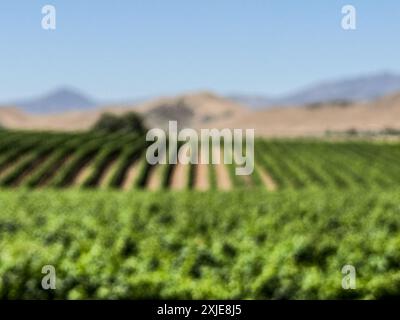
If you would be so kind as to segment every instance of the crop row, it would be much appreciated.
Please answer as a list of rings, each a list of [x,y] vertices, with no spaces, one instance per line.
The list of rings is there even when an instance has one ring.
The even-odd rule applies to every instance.
[[[0,182],[2,186],[49,187],[65,187],[76,186],[90,188],[101,186],[113,188],[147,188],[151,180],[156,179],[158,188],[170,188],[180,172],[182,184],[187,189],[196,189],[200,180],[207,181],[207,189],[218,189],[221,183],[221,170],[226,171],[225,177],[230,181],[231,188],[239,189],[246,188],[266,188],[265,182],[261,177],[267,176],[278,189],[321,188],[350,188],[357,187],[368,188],[373,186],[391,188],[399,185],[400,177],[400,145],[396,143],[382,143],[357,141],[337,142],[329,142],[318,140],[269,140],[257,139],[255,146],[255,168],[250,176],[236,176],[237,163],[222,165],[208,165],[201,173],[207,177],[199,177],[200,167],[196,164],[191,164],[182,169],[173,164],[151,165],[146,161],[146,143],[144,138],[133,134],[114,133],[109,135],[94,132],[82,133],[18,132],[0,132]]]

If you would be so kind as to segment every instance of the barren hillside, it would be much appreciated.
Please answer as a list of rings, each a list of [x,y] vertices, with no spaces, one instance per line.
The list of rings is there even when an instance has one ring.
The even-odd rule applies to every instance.
[[[400,94],[383,98],[373,102],[367,103],[358,103],[345,105],[337,104],[327,104],[313,105],[302,107],[277,107],[265,110],[255,111],[242,117],[220,122],[215,124],[218,127],[241,128],[254,128],[258,136],[298,136],[319,135],[323,134],[327,131],[343,131],[355,129],[361,131],[365,131],[369,130],[374,131],[383,130],[389,128],[396,129],[400,129]]]
[[[16,129],[75,130],[85,130],[91,127],[95,123],[102,113],[107,112],[119,114],[133,110],[143,115],[146,122],[149,127],[158,127],[165,128],[170,120],[177,120],[180,127],[186,127],[201,128],[217,121],[226,121],[250,112],[247,109],[235,103],[217,96],[210,93],[196,93],[174,97],[167,97],[149,101],[145,103],[126,107],[116,106],[107,106],[97,110],[81,111],[76,111],[59,114],[43,115],[35,115],[27,114],[15,108],[0,108],[0,123],[6,127]]]
[[[8,128],[17,129],[64,130],[72,131],[77,130],[85,130],[91,127],[104,111],[119,114],[132,110],[136,111],[143,115],[148,126],[165,128],[170,120],[177,120],[180,127],[205,128],[254,128],[258,136],[293,136],[316,135],[324,134],[327,130],[336,131],[343,131],[353,129],[364,131],[369,130],[375,131],[389,128],[400,129],[400,94],[389,96],[370,103],[340,104],[321,104],[302,107],[278,107],[255,111],[250,110],[238,104],[210,93],[197,93],[173,97],[161,98],[131,107],[109,106],[100,109],[89,111],[77,111],[54,115],[30,115],[11,107],[0,108],[0,124]]]

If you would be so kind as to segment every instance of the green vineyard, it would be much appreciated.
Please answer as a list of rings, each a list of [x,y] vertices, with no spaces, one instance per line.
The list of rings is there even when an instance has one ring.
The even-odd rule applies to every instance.
[[[399,297],[400,291],[400,148],[399,142],[347,141],[325,141],[316,139],[278,140],[257,140],[255,144],[255,168],[251,176],[235,176],[235,164],[195,165],[149,165],[145,158],[146,144],[144,137],[133,134],[89,132],[83,133],[65,133],[0,131],[0,299],[312,299],[366,299]],[[351,264],[357,271],[357,290],[344,290],[342,286],[342,267]],[[53,265],[57,273],[57,289],[42,290],[42,267]]]
[[[63,133],[1,132],[0,137],[0,185],[4,187],[19,187],[38,188],[49,187],[60,188],[71,187],[94,188],[111,188],[127,190],[138,188],[149,190],[165,189],[224,190],[243,188],[265,188],[270,191],[281,189],[324,188],[333,188],[374,187],[391,188],[399,185],[400,177],[400,143],[373,143],[356,141],[338,142],[327,142],[315,140],[257,140],[255,147],[255,169],[251,176],[235,176],[235,164],[227,165],[220,164],[216,165],[152,165],[148,164],[145,157],[146,145],[144,138],[133,134],[105,134],[92,132],[79,134]]]
[[[0,298],[13,299],[198,299],[364,299],[397,297],[400,292],[400,188],[384,192],[375,190],[364,191],[312,190],[268,192],[264,190],[221,192],[165,192],[89,190],[6,190],[0,193]],[[42,269],[43,265],[53,265],[57,271],[57,290],[41,290]],[[349,264],[357,268],[357,290],[343,290],[341,269]]]

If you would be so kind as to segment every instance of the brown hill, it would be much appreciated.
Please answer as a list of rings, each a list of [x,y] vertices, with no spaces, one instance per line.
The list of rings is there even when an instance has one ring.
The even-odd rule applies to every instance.
[[[73,112],[57,115],[33,115],[25,113],[16,108],[8,108],[0,107],[0,124],[6,128],[15,129],[38,130],[58,130],[67,131],[84,130],[88,128],[97,120],[101,113],[100,111],[84,112]]]
[[[12,128],[19,128],[27,121],[29,121],[29,116],[21,111],[14,107],[4,106],[5,107],[0,107],[0,125],[5,127]]]
[[[143,115],[146,122],[149,127],[155,127],[166,128],[169,120],[177,120],[180,127],[202,128],[208,124],[218,121],[226,121],[249,112],[246,108],[210,93],[203,92],[173,97],[165,97],[154,100],[138,105],[125,107],[117,106],[108,106],[97,110],[89,111],[76,111],[53,115],[32,115],[24,113],[14,108],[0,108],[0,123],[9,128],[18,129],[69,130],[85,130],[91,127],[98,119],[102,113],[107,112],[121,114],[133,110]]]
[[[126,107],[116,106],[110,106],[92,111],[78,111],[55,115],[34,115],[26,114],[14,108],[0,108],[0,124],[6,127],[18,129],[65,130],[85,130],[90,128],[104,112],[110,112],[118,114],[133,110],[142,114],[148,126],[165,128],[170,120],[177,120],[180,127],[205,128],[254,128],[258,136],[296,136],[323,135],[327,130],[334,131],[345,131],[354,129],[361,131],[379,131],[387,128],[400,129],[400,94],[385,97],[374,102],[349,104],[341,103],[321,104],[302,107],[278,107],[257,111],[253,111],[233,102],[210,93],[205,92],[189,94],[175,97],[166,97],[153,100],[139,105]]]
[[[251,113],[248,109],[240,105],[211,93],[205,92],[185,95],[172,98],[161,98],[138,106],[135,110],[143,114],[150,127],[158,127],[165,128],[169,120],[177,120],[180,127],[189,127],[198,129],[207,127],[217,122],[226,121],[236,118],[239,118],[245,114]]]
[[[321,135],[328,131],[332,131],[339,132],[351,130],[366,131],[380,131],[388,128],[395,129],[400,129],[400,94],[382,98],[374,102],[366,103],[342,104],[325,104],[313,105],[302,107],[278,107],[259,111],[255,111],[240,118],[233,119],[215,124],[219,127],[240,128],[254,128],[258,136],[310,136]]]

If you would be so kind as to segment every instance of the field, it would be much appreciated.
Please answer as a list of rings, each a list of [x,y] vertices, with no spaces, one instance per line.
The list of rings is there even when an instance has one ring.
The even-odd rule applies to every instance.
[[[255,150],[255,173],[247,178],[234,176],[234,165],[150,166],[144,159],[144,142],[136,135],[90,133],[2,132],[0,137],[0,298],[112,298],[136,299],[151,298],[185,299],[201,298],[292,299],[314,298],[325,299],[342,298],[365,299],[394,297],[400,295],[400,162],[400,144],[383,142],[302,140],[257,140]],[[57,289],[47,291],[40,288],[43,265],[53,265],[57,271]],[[341,268],[349,263],[357,269],[357,290],[343,290]]]
[[[400,205],[400,193],[399,189],[388,192],[371,191],[365,192],[316,191],[310,190],[269,193],[260,190],[253,192],[235,191],[224,193],[187,191],[183,192],[165,192],[69,191],[5,191],[0,194],[1,264],[0,298],[7,298],[169,298],[258,298],[386,298],[398,295],[400,288]],[[57,271],[57,290],[40,290],[41,267],[48,264],[54,265]],[[347,264],[353,264],[358,270],[357,290],[343,290],[341,268]]]
[[[150,166],[145,159],[145,144],[144,139],[132,134],[119,134],[83,133],[79,134],[63,133],[1,132],[0,137],[0,184],[4,187],[20,187],[35,188],[52,187],[59,188],[72,187],[105,189],[110,188],[127,190],[136,189],[156,190],[161,189],[183,190],[187,189],[202,190],[223,190],[247,188],[264,188],[270,191],[282,189],[324,188],[369,188],[373,187],[392,188],[397,186],[400,179],[400,144],[356,141],[328,142],[317,140],[257,140],[255,148],[255,172],[249,177],[238,176],[234,174],[235,165],[164,165]]]

